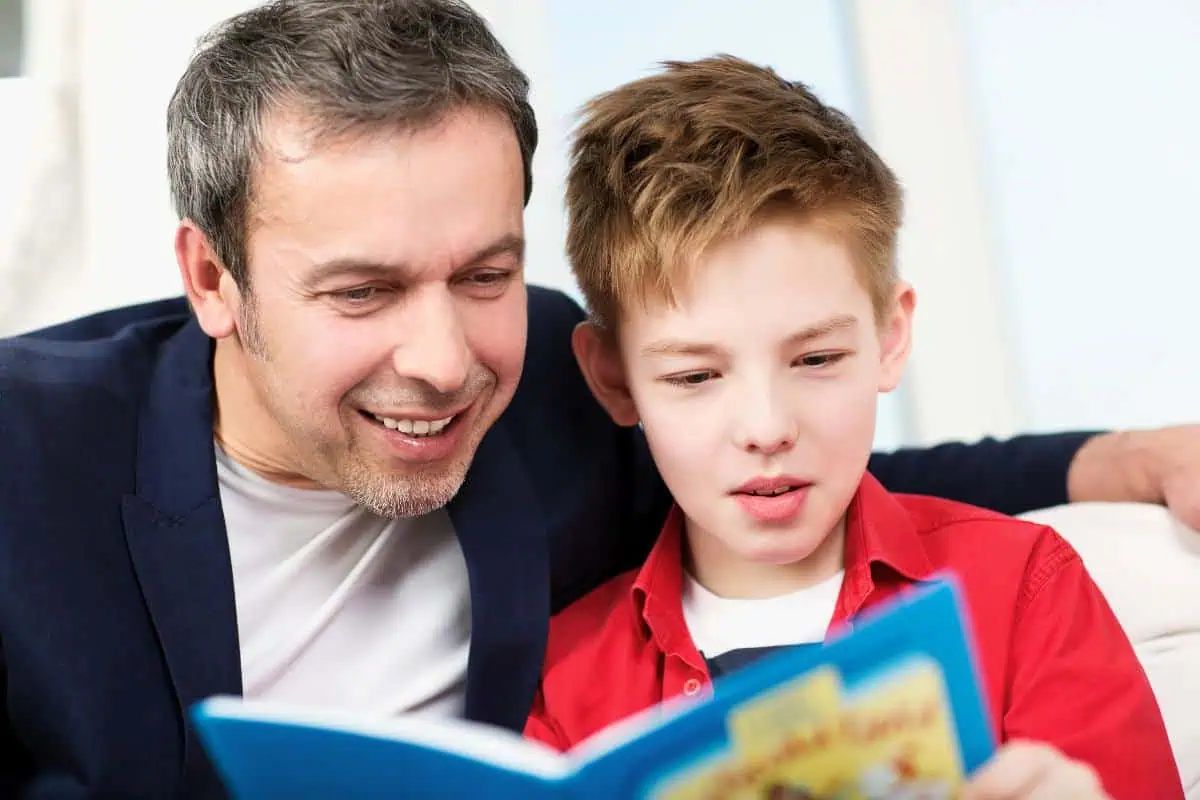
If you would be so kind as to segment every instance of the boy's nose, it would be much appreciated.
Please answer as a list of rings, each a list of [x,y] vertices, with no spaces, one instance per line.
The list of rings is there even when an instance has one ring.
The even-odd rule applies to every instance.
[[[741,446],[748,451],[764,455],[773,455],[790,449],[795,443],[794,435],[782,433],[774,436],[757,436],[747,438]]]
[[[791,416],[784,413],[770,403],[759,402],[744,410],[740,429],[736,437],[738,446],[749,452],[768,456],[789,450],[795,443],[798,435],[797,426]]]

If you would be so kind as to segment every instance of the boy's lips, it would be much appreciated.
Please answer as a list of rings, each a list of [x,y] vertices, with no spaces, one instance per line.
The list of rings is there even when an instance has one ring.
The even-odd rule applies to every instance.
[[[812,482],[798,477],[785,475],[772,477],[758,477],[745,482],[731,493],[734,498],[746,513],[757,522],[778,524],[789,522],[799,515],[803,507]]]
[[[734,494],[772,495],[781,493],[788,490],[807,488],[813,481],[789,475],[767,477],[763,476],[752,478],[733,490]]]

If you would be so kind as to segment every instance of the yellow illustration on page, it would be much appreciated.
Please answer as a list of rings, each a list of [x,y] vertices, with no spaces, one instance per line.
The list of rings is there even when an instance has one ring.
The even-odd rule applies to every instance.
[[[843,693],[838,673],[830,667],[813,672],[732,712],[729,719],[729,752],[695,767],[652,794],[655,800],[945,800],[956,798],[964,782],[951,713],[940,670],[932,661],[912,658],[847,696]]]
[[[841,680],[838,672],[830,667],[822,667],[790,682],[732,711],[728,721],[731,741],[738,756],[747,759],[762,757],[776,750],[787,740],[795,737],[799,731],[812,732],[821,726],[828,727],[836,720],[840,709]]]
[[[912,799],[917,800],[947,800],[957,796],[964,782],[953,720],[940,669],[933,662],[923,659],[913,659],[846,699],[843,721],[843,733],[847,747],[855,753],[857,780],[848,798],[868,800]]]
[[[831,668],[821,668],[734,711],[729,717],[730,753],[716,762],[711,762],[654,795],[657,800],[763,800],[767,798],[801,796],[793,794],[776,794],[772,788],[796,790],[801,779],[808,797],[825,797],[852,774],[853,762],[840,741],[839,710],[840,683],[837,672]]]

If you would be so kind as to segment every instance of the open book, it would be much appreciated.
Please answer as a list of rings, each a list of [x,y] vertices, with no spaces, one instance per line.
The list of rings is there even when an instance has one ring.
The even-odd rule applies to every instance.
[[[658,800],[706,800],[712,798],[879,800],[947,800],[957,796],[967,776],[990,756],[996,744],[979,684],[971,636],[954,579],[947,577],[912,588],[890,604],[862,615],[851,631],[819,647],[774,654],[718,681],[710,698],[676,700],[614,726],[564,756],[507,731],[463,721],[410,717],[368,722],[352,717],[230,698],[211,698],[193,708],[194,724],[233,796],[505,798],[643,798]]]

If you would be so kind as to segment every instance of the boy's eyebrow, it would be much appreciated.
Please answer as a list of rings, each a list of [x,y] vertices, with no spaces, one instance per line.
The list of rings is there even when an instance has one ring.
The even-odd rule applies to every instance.
[[[699,342],[691,342],[667,339],[654,342],[643,347],[641,353],[645,356],[694,356],[711,355],[719,352],[722,349],[715,345]]]
[[[403,263],[390,263],[352,257],[337,258],[312,266],[306,279],[310,283],[316,284],[331,278],[353,275],[358,276],[407,274],[412,272],[411,266]],[[509,254],[523,259],[525,244],[523,237],[516,234],[507,234],[491,244],[481,248],[466,259],[460,269],[476,265],[492,257]]]
[[[721,352],[722,348],[716,344],[669,339],[664,339],[649,344],[642,348],[642,356],[696,356],[711,355]],[[835,331],[854,328],[858,323],[858,318],[850,314],[834,316],[805,327],[788,337],[787,346],[792,347],[821,338]]]
[[[796,345],[817,339],[839,330],[855,328],[858,323],[858,318],[851,314],[834,316],[808,326],[798,331],[788,338],[788,345]]]

